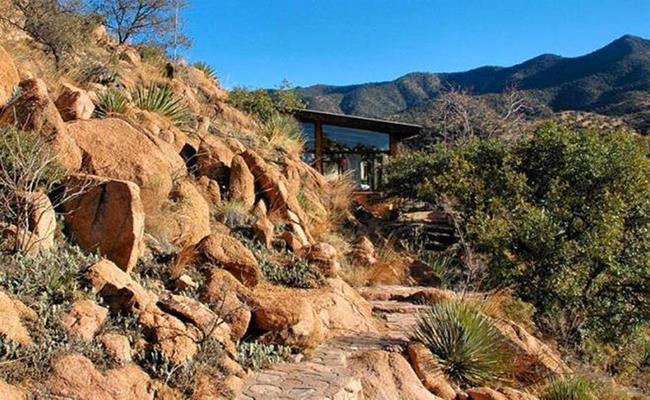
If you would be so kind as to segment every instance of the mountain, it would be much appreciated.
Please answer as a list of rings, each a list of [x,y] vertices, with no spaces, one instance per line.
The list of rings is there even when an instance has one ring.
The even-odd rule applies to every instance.
[[[405,75],[393,81],[343,86],[318,85],[296,89],[299,96],[313,109],[372,117],[408,120],[422,123],[426,115],[427,103],[436,98],[441,91],[451,86],[468,90],[475,95],[498,95],[508,88],[514,86],[531,96],[538,102],[556,112],[571,110],[592,112],[621,118],[644,133],[650,130],[650,41],[636,36],[626,35],[589,54],[571,58],[550,54],[545,54],[510,67],[487,66],[463,72],[453,73],[436,73],[418,72]]]

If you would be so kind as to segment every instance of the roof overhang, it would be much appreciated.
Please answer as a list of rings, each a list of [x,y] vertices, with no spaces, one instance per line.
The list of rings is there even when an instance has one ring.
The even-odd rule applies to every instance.
[[[418,125],[378,119],[326,112],[306,109],[295,109],[290,112],[299,120],[305,122],[309,121],[357,129],[361,129],[388,133],[396,136],[401,139],[417,135],[421,132],[422,126]]]

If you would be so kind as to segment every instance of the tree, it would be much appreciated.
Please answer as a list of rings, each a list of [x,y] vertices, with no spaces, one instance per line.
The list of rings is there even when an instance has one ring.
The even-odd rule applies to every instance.
[[[94,17],[82,13],[80,3],[72,1],[48,0],[11,0],[4,4],[0,12],[0,20],[27,33],[37,42],[43,45],[53,56],[58,67],[66,56],[87,43],[89,30],[97,22]]]
[[[107,26],[116,36],[120,44],[124,44],[133,41],[145,42],[155,44],[165,48],[180,46],[187,47],[190,43],[189,39],[180,31],[180,12],[188,6],[188,0],[92,0],[94,10],[105,19]]]

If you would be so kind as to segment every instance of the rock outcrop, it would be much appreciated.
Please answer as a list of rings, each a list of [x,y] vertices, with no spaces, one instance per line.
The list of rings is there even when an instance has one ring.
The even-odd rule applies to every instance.
[[[238,201],[248,208],[252,208],[255,203],[255,180],[246,163],[241,156],[238,155],[232,158],[229,183],[229,199],[232,201]]]
[[[62,91],[58,98],[56,99],[55,104],[60,113],[60,114],[64,121],[77,120],[87,120],[91,118],[95,107],[89,96],[85,91],[70,84],[64,84]]]
[[[9,54],[0,45],[0,106],[5,105],[11,98],[17,85],[18,85],[20,79],[15,65]]]
[[[33,321],[37,319],[37,314],[18,300],[11,298],[0,290],[0,321],[3,321],[0,325],[0,335],[5,338],[21,345],[28,345],[33,342],[30,334],[24,324],[24,321]]]
[[[95,335],[99,330],[108,316],[108,310],[100,306],[95,302],[87,299],[83,299],[75,302],[63,318],[61,322],[64,327],[71,333],[89,342],[92,341]]]

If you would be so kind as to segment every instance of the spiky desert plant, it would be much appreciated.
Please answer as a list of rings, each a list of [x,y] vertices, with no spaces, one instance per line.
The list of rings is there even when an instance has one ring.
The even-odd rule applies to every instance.
[[[209,78],[215,80],[217,79],[216,70],[215,72],[214,68],[205,62],[200,61],[193,64],[193,67],[201,71]]]
[[[98,94],[94,112],[94,116],[97,118],[106,118],[111,114],[125,114],[129,100],[124,93],[116,89],[109,89]]]
[[[540,395],[540,400],[596,400],[596,398],[593,394],[593,388],[590,382],[581,377],[564,377],[550,380],[542,389]]]
[[[151,111],[163,116],[179,127],[184,126],[189,122],[190,116],[189,110],[183,99],[176,95],[170,87],[162,85],[157,85],[153,84],[148,86],[137,86],[133,97],[135,106],[143,110]]]
[[[504,378],[508,370],[508,353],[497,330],[490,319],[477,307],[460,301],[450,300],[433,305],[430,310],[420,317],[412,338],[421,342],[428,347],[440,363],[447,376],[461,384],[478,386]]]
[[[295,154],[300,154],[303,150],[305,141],[304,140],[303,133],[297,121],[291,116],[278,113],[275,113],[265,121],[261,127],[261,132],[270,150],[276,148],[281,148],[290,153]]]

